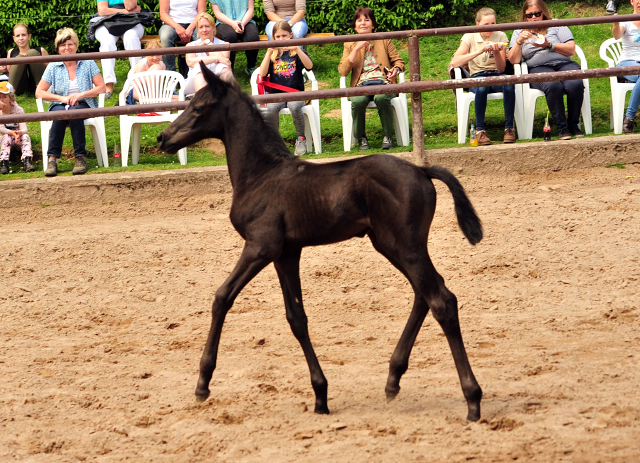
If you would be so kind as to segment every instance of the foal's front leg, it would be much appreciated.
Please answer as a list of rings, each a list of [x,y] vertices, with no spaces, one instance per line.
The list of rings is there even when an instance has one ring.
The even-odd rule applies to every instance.
[[[204,351],[200,363],[200,373],[196,390],[196,402],[202,402],[207,399],[210,393],[209,384],[216,366],[217,354],[222,327],[228,310],[232,307],[234,300],[247,283],[272,261],[264,255],[260,247],[246,243],[242,253],[234,269],[216,293],[212,308],[212,318],[211,325]]]
[[[278,259],[274,263],[283,291],[287,319],[294,335],[302,347],[310,372],[312,386],[316,395],[315,413],[322,414],[329,414],[327,402],[327,380],[323,373],[311,343],[308,331],[307,318],[303,307],[299,271],[299,263],[301,250],[289,250]]]

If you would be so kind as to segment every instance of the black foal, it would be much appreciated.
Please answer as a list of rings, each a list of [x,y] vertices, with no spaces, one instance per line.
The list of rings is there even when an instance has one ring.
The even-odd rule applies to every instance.
[[[245,241],[243,252],[233,271],[217,291],[213,302],[211,327],[201,361],[196,396],[201,402],[210,395],[209,384],[215,367],[221,331],[226,315],[240,291],[269,263],[274,263],[283,292],[287,319],[306,357],[316,398],[315,413],[329,413],[327,402],[327,383],[309,338],[299,275],[299,261],[303,247],[333,243],[355,237],[368,235],[374,247],[405,275],[416,294],[413,309],[392,357],[385,391],[388,399],[393,399],[400,390],[400,379],[407,369],[411,351],[429,308],[441,326],[448,340],[468,406],[468,420],[479,420],[482,392],[470,367],[460,331],[457,301],[433,266],[427,250],[428,235],[436,204],[436,192],[431,179],[438,179],[448,186],[453,196],[457,218],[462,231],[472,245],[482,240],[482,226],[461,184],[449,171],[440,167],[419,167],[392,156],[379,155],[323,164],[308,163],[295,158],[278,134],[265,124],[253,100],[222,81],[203,66],[203,73],[209,85],[197,93],[186,110],[157,137],[162,150],[172,153],[203,138],[220,138],[225,146],[233,197],[230,220]]]

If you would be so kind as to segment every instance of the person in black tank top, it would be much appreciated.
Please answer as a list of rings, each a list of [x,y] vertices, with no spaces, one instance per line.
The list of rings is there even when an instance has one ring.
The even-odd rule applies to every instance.
[[[33,93],[42,76],[46,67],[45,63],[34,63],[30,64],[8,65],[9,77],[9,81],[15,89],[15,94],[19,95],[27,91]],[[14,34],[13,39],[17,46],[8,52],[7,58],[49,55],[45,48],[37,46],[32,48],[30,45],[31,35],[26,24],[20,23],[14,27]]]

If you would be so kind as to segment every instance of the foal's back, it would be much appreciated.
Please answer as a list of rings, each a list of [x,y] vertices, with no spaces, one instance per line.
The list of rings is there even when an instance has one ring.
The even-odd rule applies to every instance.
[[[236,215],[232,209],[232,220],[242,235],[244,226],[251,226],[246,222],[251,220],[253,226],[268,227],[276,226],[287,243],[300,247],[337,242],[356,236],[363,236],[373,229],[410,227],[426,237],[435,207],[435,190],[432,182],[421,168],[394,156],[382,155],[372,155],[367,157],[327,163],[311,163],[297,160],[283,162],[279,169],[271,172],[252,192],[251,197],[234,199],[234,206],[239,205]]]

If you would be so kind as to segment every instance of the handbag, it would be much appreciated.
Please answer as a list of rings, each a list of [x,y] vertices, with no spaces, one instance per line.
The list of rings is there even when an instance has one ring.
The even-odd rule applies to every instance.
[[[270,82],[269,76],[262,76],[258,73],[256,81],[259,96],[260,95],[268,94],[265,88],[270,88],[278,90],[289,93],[292,92],[300,92],[300,90],[293,88],[284,86],[276,83]],[[307,100],[305,104],[309,105],[311,100]],[[266,104],[262,104],[261,106],[266,106]]]

